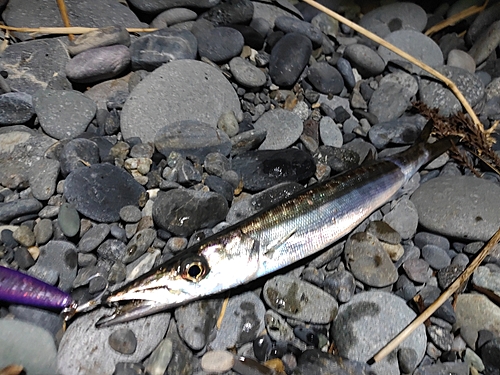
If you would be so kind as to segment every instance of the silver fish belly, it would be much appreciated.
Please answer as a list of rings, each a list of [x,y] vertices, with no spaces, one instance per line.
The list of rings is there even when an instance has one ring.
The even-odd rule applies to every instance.
[[[103,326],[133,319],[230,289],[269,274],[324,249],[349,233],[373,212],[391,199],[420,167],[447,150],[453,142],[447,138],[429,145],[421,141],[402,153],[351,170],[322,183],[312,186],[265,211],[257,214],[212,236],[197,244],[108,296],[105,302],[112,303],[132,301],[130,305],[119,307],[114,315],[102,319],[98,324]]]

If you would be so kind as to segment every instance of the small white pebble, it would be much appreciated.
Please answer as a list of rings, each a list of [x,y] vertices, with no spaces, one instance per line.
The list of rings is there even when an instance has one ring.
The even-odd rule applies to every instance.
[[[223,373],[230,370],[234,364],[234,355],[226,351],[218,350],[210,351],[204,354],[201,360],[201,366],[204,371],[208,373]]]

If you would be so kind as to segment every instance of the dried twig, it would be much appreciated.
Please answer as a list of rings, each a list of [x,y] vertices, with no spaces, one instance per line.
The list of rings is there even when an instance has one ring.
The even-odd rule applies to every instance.
[[[490,252],[497,244],[500,240],[500,227],[474,260],[469,265],[459,277],[441,294],[439,298],[435,301],[391,341],[370,360],[369,363],[379,362],[395,349],[403,341],[421,324],[425,322],[431,315],[459,289],[461,285],[465,283]]]
[[[16,32],[31,33],[32,35],[43,34],[65,35],[72,34],[82,34],[97,30],[100,28],[82,27],[41,27],[35,28],[21,27],[17,27],[4,25],[0,25],[0,29],[2,29]],[[157,28],[125,28],[130,33],[135,33],[150,32],[157,31]]]
[[[61,17],[63,21],[64,26],[67,27],[71,27],[70,21],[68,15],[66,6],[64,0],[57,0],[57,4],[60,11]],[[72,34],[68,34],[68,39],[71,41],[75,40],[74,39],[74,35]]]
[[[301,0],[325,13],[336,20],[345,24],[354,30],[375,42],[383,46],[429,73],[443,82],[455,95],[462,104],[467,112],[471,117],[475,125],[480,131],[484,131],[484,127],[477,117],[470,105],[455,84],[448,78],[436,70],[402,50],[389,43],[375,34],[367,30],[353,22],[313,0]]]
[[[452,26],[458,23],[458,22],[484,10],[488,4],[489,0],[486,0],[482,6],[475,5],[468,8],[442,21],[428,29],[425,33],[425,35],[429,36],[436,32],[437,32],[447,27]]]

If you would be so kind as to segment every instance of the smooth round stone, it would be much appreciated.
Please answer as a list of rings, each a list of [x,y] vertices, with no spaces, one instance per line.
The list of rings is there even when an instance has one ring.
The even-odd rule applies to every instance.
[[[487,31],[484,32],[478,40],[477,40],[469,51],[470,56],[474,59],[475,63],[478,65],[485,61],[496,48],[500,42],[500,20],[498,20],[489,26]]]
[[[265,322],[267,331],[269,335],[273,340],[278,341],[293,341],[294,337],[294,331],[291,326],[287,323],[285,319],[278,314],[272,310],[268,310],[264,317]]]
[[[419,87],[416,79],[411,75],[403,71],[397,71],[386,75],[380,80],[379,85],[382,85],[386,83],[395,83],[400,85],[404,87],[407,91],[405,96],[412,97],[416,95],[418,91]]]
[[[205,157],[204,164],[204,169],[210,174],[220,177],[222,177],[224,173],[230,169],[230,162],[228,158],[223,155],[219,153],[210,153]]]
[[[47,219],[42,219],[35,225],[34,230],[35,237],[37,245],[42,245],[49,241],[52,236],[53,231],[52,222],[51,220]]]
[[[88,165],[94,165],[99,163],[99,150],[97,144],[90,140],[82,138],[78,138],[70,141],[64,145],[60,155],[60,166],[62,175],[65,176],[78,169],[83,168],[87,168]]]
[[[342,133],[339,126],[329,117],[323,117],[320,121],[319,128],[320,136],[321,140],[325,145],[334,147],[339,148],[343,145],[343,138]]]
[[[148,374],[153,375],[162,375],[165,373],[168,366],[172,358],[173,354],[173,341],[169,338],[164,338],[154,350],[146,361],[144,361],[144,369]],[[143,370],[141,367],[140,374]]]
[[[356,78],[354,75],[352,67],[350,62],[341,56],[337,61],[336,66],[338,70],[342,76],[344,80],[345,84],[348,89],[353,89],[356,83]]]
[[[167,125],[178,121],[189,120],[195,120],[206,123],[215,128],[218,120],[223,113],[232,110],[238,119],[241,115],[241,110],[238,96],[229,82],[218,70],[202,62],[193,60],[184,60],[180,61],[173,61],[158,68],[139,83],[130,94],[122,110],[120,127],[124,139],[135,137],[140,137],[144,143],[153,142],[157,131]]]
[[[196,230],[203,228],[211,227],[224,219],[228,211],[228,204],[225,198],[219,194],[211,192],[198,191],[187,189],[176,189],[165,192],[160,192],[154,202],[153,207],[153,218],[155,222],[159,227],[179,236],[189,236]]]
[[[140,0],[131,0],[130,3],[137,9],[147,13],[152,13],[156,14],[161,12],[167,9],[178,7],[185,7],[206,8],[210,8],[218,4],[221,0],[174,0],[166,2],[163,0],[150,0],[146,1]]]
[[[413,240],[417,247],[422,248],[427,245],[433,245],[445,250],[450,250],[450,242],[446,237],[437,235],[432,233],[424,232],[418,232],[415,236]]]
[[[230,370],[234,364],[234,355],[228,351],[218,350],[206,352],[201,359],[201,367],[205,372],[212,373],[223,373]]]
[[[471,55],[464,51],[456,49],[452,49],[448,54],[447,63],[448,66],[452,66],[461,68],[471,73],[475,73],[476,68],[476,64],[474,60]]]
[[[52,90],[48,89],[38,91],[33,98],[34,109],[40,122],[41,127],[46,133],[54,138],[59,139],[73,138],[85,131],[87,127],[96,114],[97,108],[95,102],[79,92],[71,90]]]
[[[124,206],[120,211],[120,216],[123,221],[131,223],[137,222],[142,218],[142,214],[140,209],[137,206],[131,205],[127,206]]]
[[[297,182],[307,180],[314,175],[315,169],[315,162],[311,155],[307,152],[295,149],[287,149],[283,150],[264,150],[250,151],[234,157],[232,161],[232,167],[242,178],[245,189],[252,191],[260,191],[282,182],[290,181]]]
[[[305,322],[321,324],[326,324],[332,321],[335,317],[337,313],[338,305],[337,301],[329,294],[317,287],[311,284],[289,276],[276,276],[266,282],[264,286],[263,293],[264,299],[269,306],[279,314]]]
[[[214,340],[209,343],[208,350],[224,350],[229,348],[238,347],[253,340],[258,337],[264,328],[264,317],[266,309],[261,299],[254,292],[246,292],[230,298],[217,335]]]
[[[332,66],[326,62],[320,62],[311,66],[308,70],[307,76],[309,81],[313,86],[316,90],[324,94],[331,94],[336,95],[341,93],[344,87],[344,81],[339,71]]]
[[[167,157],[174,151],[186,157],[194,157],[201,161],[209,154],[214,152],[218,152],[224,155],[228,155],[231,149],[231,142],[226,133],[207,124],[194,120],[186,120],[170,124],[158,130],[154,141],[156,149],[161,153]]]
[[[499,298],[500,296],[500,283],[498,282],[500,274],[497,270],[491,270],[486,267],[482,266],[477,268],[473,275],[472,281],[473,285],[479,289],[487,290],[495,295]]]
[[[428,281],[432,273],[427,262],[422,259],[409,259],[403,263],[403,267],[410,280],[420,283],[424,283]]]
[[[418,4],[404,2],[406,3],[395,3],[377,7],[363,16],[359,23],[363,27],[383,38],[392,32],[398,30],[407,30],[405,29],[420,31],[424,29],[427,23],[427,14]]]
[[[61,229],[64,234],[68,237],[72,237],[76,235],[80,229],[80,219],[77,210],[71,205],[67,203],[63,203],[60,208],[58,215],[58,222]]]
[[[355,277],[360,281],[368,285],[375,287],[384,287],[392,284],[396,282],[398,277],[397,269],[395,267],[389,256],[380,243],[373,235],[363,232],[352,235],[347,241],[345,248],[346,257],[348,261],[349,268]]]
[[[66,178],[64,186],[64,195],[69,203],[73,204],[78,211],[82,214],[93,220],[100,222],[110,222],[119,220],[119,213],[122,206],[137,204],[139,198],[144,191],[143,187],[135,181],[133,177],[124,170],[109,164],[96,164],[89,167],[76,169]]]
[[[297,115],[289,111],[278,108],[267,112],[259,118],[253,127],[257,130],[265,130],[267,135],[263,143],[259,146],[259,150],[279,150],[284,149],[295,143],[299,138],[303,130],[303,122]]]
[[[422,78],[420,82],[419,90],[420,100],[425,104],[431,108],[438,108],[441,116],[450,116],[462,110],[462,105],[451,91],[441,84],[428,79]],[[477,76],[461,68],[449,66],[444,66],[435,68],[441,73],[454,82],[472,107],[478,105],[484,100],[485,94],[485,89],[483,84]]]
[[[483,360],[485,366],[489,369],[493,371],[496,369],[500,368],[500,338],[495,338],[485,344],[481,349],[481,353]]]
[[[110,46],[91,49],[81,53],[71,59],[66,66],[66,74],[67,78],[74,82],[81,83],[92,83],[115,77],[124,71],[130,63],[130,52],[128,47],[121,45]]]
[[[197,36],[198,42],[198,52],[201,57],[205,57],[214,62],[215,63],[223,63],[238,55],[242,50],[244,43],[244,39],[241,33],[234,28],[226,27],[219,27],[211,30],[206,33]]]
[[[384,216],[384,221],[388,224],[400,234],[403,239],[409,239],[413,237],[416,231],[419,221],[420,216],[417,212],[416,205],[411,201],[407,198],[403,197],[394,207],[389,213]]]
[[[13,219],[17,217],[38,213],[43,207],[41,203],[35,199],[31,198],[29,199],[20,199],[12,201],[13,202],[0,203],[0,222],[8,222]]]
[[[422,249],[422,256],[433,269],[439,270],[450,265],[451,263],[451,259],[447,252],[439,247],[434,245],[425,245]]]
[[[286,16],[280,16],[275,19],[275,27],[280,30],[286,33],[298,33],[303,35],[307,37],[316,45],[321,45],[323,40],[323,36],[320,30],[316,27],[311,24],[311,23],[300,20],[294,17]]]
[[[23,92],[11,92],[0,95],[0,125],[9,125],[22,124],[30,120],[34,113],[32,100],[32,96]]]
[[[63,74],[66,65],[69,59],[65,44],[62,40],[55,38],[53,39],[40,39],[27,42],[15,43],[8,46],[2,53],[0,60],[0,69],[5,70],[8,74],[6,81],[10,88],[14,91],[27,93],[33,95],[36,91],[46,88],[49,82],[53,80],[55,76]],[[20,21],[19,25],[24,25],[27,15],[36,14],[33,11],[33,4],[29,1],[25,1],[28,11],[23,12],[23,17]],[[15,2],[16,6],[24,1]],[[49,0],[42,7],[51,3]],[[10,3],[12,4],[8,8],[14,7],[14,3]],[[37,14],[37,22],[41,22]],[[60,13],[58,13],[58,19],[60,19]],[[6,9],[4,13],[9,13]]]
[[[312,44],[309,38],[301,34],[295,33],[289,33],[280,39],[273,48],[271,52],[269,64],[269,73],[273,83],[279,86],[292,86],[298,79],[303,70],[307,64],[312,51]]]
[[[35,198],[39,200],[48,200],[54,193],[56,189],[56,184],[60,169],[60,164],[58,160],[42,158],[34,162],[29,175],[29,182],[32,193]]]
[[[57,350],[52,335],[45,329],[29,323],[13,319],[0,319],[0,330],[2,334],[1,340],[4,345],[0,353],[0,364],[4,367],[8,365],[15,364],[21,365],[24,371],[37,375],[54,374],[57,372],[56,367],[56,360]]]
[[[257,51],[261,51],[265,41],[265,35],[268,34],[263,34],[258,31],[251,26],[238,24],[231,24],[227,26],[233,28],[234,28],[240,32],[243,36],[245,45]],[[259,55],[259,54],[256,55],[256,62]]]
[[[215,25],[238,24],[246,24],[250,22],[253,16],[254,10],[253,2],[249,0],[239,0],[236,2],[222,2],[216,5],[203,14],[203,18],[206,19]]]
[[[138,70],[143,69],[148,71],[152,71],[164,64],[174,60],[195,59],[197,53],[198,43],[196,38],[190,31],[184,30],[162,29],[141,37],[135,40],[130,47],[131,61],[133,70]]]
[[[465,36],[465,40],[468,45],[473,45],[487,30],[490,25],[494,22],[500,19],[500,4],[496,3],[488,7],[488,12],[481,12],[477,15],[469,26],[467,32]]]
[[[103,308],[81,315],[75,319],[65,332],[61,341],[57,355],[57,374],[66,375],[80,373],[83,367],[92,373],[101,374],[113,374],[117,362],[136,362],[141,361],[153,351],[161,341],[165,334],[169,325],[170,313],[160,313],[121,324],[119,329],[129,330],[135,335],[138,344],[136,350],[131,354],[123,354],[113,349],[109,344],[109,336],[117,330],[116,326],[96,328],[95,323],[102,315],[110,314],[113,310]],[[96,348],[90,352],[89,348]]]
[[[119,329],[110,334],[108,341],[110,346],[116,351],[120,353],[129,355],[134,353],[137,347],[137,339],[133,331],[129,329]]]
[[[390,121],[399,118],[411,104],[410,101],[410,97],[407,90],[402,85],[395,83],[389,82],[379,86],[372,96],[369,102],[368,109],[371,114],[375,115],[380,122]]]
[[[198,14],[192,10],[185,8],[172,8],[174,9],[169,9],[157,15],[150,24],[150,28],[155,28],[162,29],[179,23],[196,20]]]
[[[369,139],[376,148],[381,149],[386,147],[390,143],[402,145],[412,144],[416,141],[422,130],[427,120],[421,116],[403,116],[399,118],[381,122],[376,124],[371,127],[368,133]]]
[[[337,347],[339,355],[350,360],[365,362],[373,356],[414,319],[416,315],[406,304],[404,300],[389,293],[377,291],[355,294],[349,302],[340,306],[337,316],[332,325],[331,332]],[[416,363],[420,363],[425,353],[427,340],[424,325],[420,325],[407,339],[400,344],[399,348],[406,348],[415,352],[417,359]],[[398,362],[390,357],[372,365],[373,370],[377,373],[391,375],[400,375]]]
[[[106,224],[97,224],[88,230],[81,238],[78,244],[78,251],[82,253],[88,253],[96,249],[104,240],[110,232],[110,227]]]
[[[229,62],[229,66],[236,82],[241,85],[246,87],[253,88],[257,88],[263,86],[267,81],[265,73],[254,65],[246,60],[239,57],[235,57]]]
[[[419,222],[422,226],[433,232],[446,236],[471,241],[476,240],[487,241],[493,235],[500,225],[500,220],[497,214],[500,210],[500,201],[496,198],[500,193],[500,186],[490,181],[469,176],[444,176],[429,180],[420,186],[411,198],[418,212]]]
[[[333,295],[335,299],[342,303],[348,302],[354,294],[356,286],[355,279],[351,273],[344,270],[336,270],[325,279],[324,284],[324,290]]]
[[[152,244],[156,238],[156,231],[151,228],[147,228],[139,231],[135,234],[126,246],[125,254],[126,255],[119,259],[126,264],[133,262],[142,256],[149,248]]]
[[[130,36],[125,27],[119,26],[110,26],[88,32],[79,36],[67,46],[68,52],[73,56],[90,49],[118,44],[129,46],[130,44]]]
[[[432,67],[436,67],[442,65],[444,60],[442,52],[438,45],[429,37],[415,30],[399,30],[388,35],[383,39],[408,53],[414,57]],[[386,63],[390,61],[402,61],[402,58],[381,45],[378,49],[378,53]],[[423,70],[410,63],[410,68],[413,73],[419,73]],[[404,64],[408,64],[406,61]]]
[[[347,46],[344,52],[344,56],[358,71],[363,77],[370,77],[375,76],[383,72],[387,63],[383,59],[376,51],[369,47],[365,45],[361,44],[352,44]]]

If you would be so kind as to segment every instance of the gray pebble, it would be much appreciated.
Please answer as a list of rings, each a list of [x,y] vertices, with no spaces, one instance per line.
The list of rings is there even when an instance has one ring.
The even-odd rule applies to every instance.
[[[414,236],[419,222],[419,216],[416,208],[413,202],[406,197],[404,197],[399,200],[394,207],[389,213],[384,216],[384,221],[400,234],[403,239],[408,239]]]
[[[474,44],[470,50],[469,53],[474,60],[477,65],[478,65],[485,61],[496,48],[500,42],[500,20],[498,20],[490,25],[488,29],[484,32]]]
[[[198,52],[201,57],[205,57],[214,62],[215,63],[223,63],[238,55],[242,50],[244,43],[243,35],[236,29],[228,27],[218,27],[204,33],[196,36],[198,40]]]
[[[410,96],[407,89],[397,83],[387,82],[387,83],[380,85],[371,98],[368,105],[369,112],[375,115],[380,122],[393,120],[399,118],[406,110],[410,105]]]
[[[456,49],[452,49],[448,54],[447,61],[447,65],[461,68],[471,73],[475,73],[476,69],[476,64],[474,60],[471,55],[464,51]]]
[[[120,218],[124,221],[128,223],[133,223],[137,222],[142,218],[142,214],[140,209],[137,206],[133,205],[129,205],[121,208],[120,213]]]
[[[162,375],[165,373],[168,366],[172,358],[173,354],[173,343],[171,339],[165,337],[158,345],[151,354],[149,358],[144,362],[147,373],[151,375]]]
[[[417,247],[422,248],[427,245],[432,245],[440,247],[441,249],[448,250],[450,247],[450,242],[446,237],[427,232],[418,232],[415,236],[413,241]]]
[[[239,57],[235,57],[228,63],[234,78],[237,83],[245,87],[253,88],[257,88],[263,86],[267,81],[265,73],[261,70],[246,60]]]
[[[450,265],[452,260],[445,250],[437,246],[433,245],[425,245],[422,249],[422,256],[425,261],[434,269],[439,270]]]
[[[53,231],[52,222],[51,220],[47,219],[42,219],[35,225],[34,230],[35,237],[37,245],[42,245],[48,242],[52,236]]]
[[[259,146],[259,150],[279,150],[284,149],[296,142],[302,133],[303,129],[303,124],[299,117],[291,112],[278,108],[265,113],[254,125],[255,130],[265,130],[267,135],[263,143]]]
[[[423,259],[409,259],[403,263],[403,267],[406,273],[410,279],[416,282],[420,283],[424,283],[428,281],[432,274],[432,270],[429,268],[429,264]]]
[[[342,303],[348,302],[354,294],[356,285],[355,284],[355,280],[353,276],[350,272],[343,270],[337,270],[332,273],[325,278],[324,285],[324,290],[333,295],[335,299]]]
[[[61,229],[65,236],[69,237],[73,237],[79,232],[80,228],[80,218],[76,209],[72,205],[65,203],[61,205],[58,215],[58,222]]]
[[[157,15],[150,24],[150,27],[160,29],[180,23],[197,19],[197,13],[192,10],[185,8],[173,8],[164,11]]]
[[[30,214],[39,212],[42,208],[42,204],[37,200],[32,198],[30,199],[20,199],[10,202],[4,203],[0,203],[0,222],[8,222],[13,219],[17,217]]]
[[[295,338],[294,332],[291,326],[287,323],[285,319],[278,314],[272,310],[268,310],[265,314],[264,319],[267,331],[269,335],[273,340],[278,341],[291,341]]]
[[[105,239],[110,232],[110,226],[106,224],[98,224],[95,225],[82,235],[78,244],[78,251],[81,253],[88,253],[96,249]]]
[[[308,69],[307,76],[309,81],[318,92],[325,94],[337,95],[341,93],[344,87],[344,81],[342,76],[338,70],[326,62],[321,62],[314,64]]]
[[[80,168],[86,168],[90,165],[97,165],[99,162],[99,149],[96,143],[88,139],[80,138],[70,140],[70,141],[64,145],[59,158],[60,162],[61,172],[64,177],[68,176],[72,172]]]
[[[41,200],[48,200],[54,193],[56,189],[56,185],[58,174],[59,176],[60,164],[58,160],[44,158],[34,161],[33,166],[30,171],[29,177],[29,181],[32,193],[35,198]]]
[[[151,228],[148,228],[138,231],[134,236],[129,242],[126,247],[125,256],[120,259],[123,263],[127,264],[133,262],[145,253],[154,241],[156,237],[156,231]]]
[[[377,75],[383,72],[385,68],[386,63],[378,53],[371,48],[362,44],[352,44],[347,46],[344,52],[344,56],[358,71],[363,77],[372,77]]]
[[[130,35],[124,26],[110,26],[109,27],[105,27],[82,34],[75,38],[68,46],[68,52],[73,56],[90,49],[118,44],[129,46],[130,44]]]
[[[25,123],[33,117],[34,113],[32,100],[32,96],[23,92],[10,92],[0,95],[0,125],[12,125]]]
[[[113,332],[112,332],[108,339],[109,344],[113,349],[119,353],[123,354],[127,354],[129,355],[134,353],[136,349],[137,345],[137,339],[133,331],[129,329],[119,329]]]

